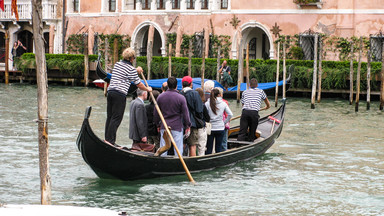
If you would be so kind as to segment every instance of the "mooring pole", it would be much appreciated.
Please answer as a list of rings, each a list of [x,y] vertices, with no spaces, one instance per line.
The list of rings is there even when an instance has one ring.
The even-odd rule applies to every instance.
[[[10,31],[6,30],[5,35],[5,84],[9,85],[9,32]]]
[[[250,88],[249,87],[250,80],[249,63],[249,43],[247,44],[246,55],[246,89]]]
[[[238,78],[237,95],[237,103],[240,103],[240,97],[241,93],[240,90],[243,77],[243,63],[244,65],[243,58],[244,60],[243,53],[243,48],[242,50],[241,45],[243,40],[241,38],[241,42],[238,45],[238,50],[239,48],[238,54],[239,52],[238,61]]]
[[[84,45],[84,86],[87,87],[89,83],[89,63],[88,46],[88,35],[87,33],[83,35]]]
[[[280,41],[278,41],[277,46],[277,64],[276,75],[276,79],[275,96],[275,107],[279,106],[278,105],[278,90],[279,84],[278,86],[279,82],[279,72],[280,68],[279,70],[280,62]]]
[[[355,108],[355,112],[358,112],[359,104],[360,85],[360,77],[361,67],[361,63],[363,44],[362,37],[360,37],[359,51],[358,64],[357,72],[356,85],[356,97]]]
[[[381,67],[382,65],[381,72],[381,79],[380,96],[380,110],[383,110],[384,104],[384,44],[382,41],[382,63]]]
[[[206,49],[205,51],[206,41],[204,37],[202,51],[202,58],[201,73],[201,83],[202,89],[204,85],[205,69],[205,57]],[[203,35],[205,36],[205,34]]]
[[[321,98],[322,82],[322,62],[323,46],[323,42],[321,36],[319,39],[319,52],[318,75],[318,87],[317,98],[317,102],[319,103],[321,102]]]
[[[315,98],[316,94],[317,78],[317,67],[318,49],[318,34],[315,34],[314,45],[314,58],[313,75],[312,91],[311,102],[311,109],[315,109]]]
[[[353,102],[353,81],[354,77],[353,74],[354,76],[353,66],[354,50],[353,51],[354,47],[354,44],[352,40],[351,43],[351,52],[350,56],[351,54],[350,65],[350,90],[349,101],[351,106]]]
[[[282,97],[285,98],[286,98],[286,39],[284,39],[283,48],[283,90]]]
[[[169,56],[168,69],[168,77],[171,77],[172,75],[172,64],[171,66],[172,59],[171,61],[172,55],[172,45],[170,42],[169,47],[169,53],[168,51]]]
[[[368,49],[367,68],[367,110],[370,110],[370,97],[371,89],[370,85],[371,77],[371,53],[370,49]]]
[[[41,204],[46,205],[51,205],[51,180],[49,172],[49,153],[48,130],[48,90],[47,71],[45,53],[45,49],[43,33],[42,10],[42,0],[32,0],[32,18],[34,37],[36,65],[36,73],[38,92],[37,96],[38,100],[38,130],[39,152],[40,183],[41,197]]]
[[[220,82],[220,76],[219,69],[221,65],[221,48],[219,45],[218,49],[217,62],[216,78],[216,81],[219,82]]]
[[[191,70],[192,64],[192,45],[193,47],[192,42],[192,41],[190,38],[189,42],[188,57],[188,76],[191,76],[192,78],[192,68]]]
[[[151,78],[151,66],[153,51],[154,32],[154,26],[152,25],[150,25],[148,32],[147,50],[147,72],[148,70],[147,79],[150,80]]]
[[[105,38],[105,48],[104,52],[105,60],[104,58],[105,62],[105,71],[108,72],[108,65],[109,61],[108,63],[109,59],[108,61],[109,57],[109,42],[108,38]]]

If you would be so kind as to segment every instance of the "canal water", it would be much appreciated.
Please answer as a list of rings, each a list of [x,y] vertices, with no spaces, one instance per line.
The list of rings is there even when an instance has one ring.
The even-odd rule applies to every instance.
[[[354,113],[354,106],[348,105],[348,101],[341,99],[325,99],[312,111],[309,98],[288,98],[286,119],[282,135],[264,156],[229,167],[214,170],[193,175],[197,185],[191,185],[185,175],[147,180],[128,181],[108,180],[99,179],[83,160],[75,144],[87,106],[93,107],[90,121],[95,133],[103,139],[106,114],[106,100],[102,90],[94,88],[49,86],[49,124],[48,128],[50,149],[50,171],[52,182],[52,204],[95,207],[122,211],[126,211],[131,215],[384,215],[384,114],[378,110],[379,102],[373,102],[370,111],[366,111],[364,102],[361,102],[360,112]],[[38,157],[37,125],[34,121],[37,117],[37,86],[22,84],[0,85],[0,126],[0,203],[17,204],[39,204],[40,200]],[[128,135],[129,114],[127,111],[118,133],[118,144],[129,146]],[[240,114],[240,109],[235,100],[230,100],[230,106],[236,116]],[[261,112],[261,116],[268,115],[274,108]]]

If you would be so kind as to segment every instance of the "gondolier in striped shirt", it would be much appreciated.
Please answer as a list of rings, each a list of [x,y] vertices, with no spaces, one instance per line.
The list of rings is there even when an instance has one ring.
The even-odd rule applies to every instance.
[[[125,110],[126,104],[126,97],[132,81],[139,89],[150,92],[152,91],[152,87],[146,87],[140,80],[138,73],[142,73],[143,69],[141,67],[133,68],[132,63],[135,58],[135,51],[131,48],[127,48],[122,52],[123,59],[115,64],[113,70],[112,75],[108,89],[107,102],[107,118],[105,128],[105,140],[111,144],[115,145],[116,137],[116,133],[119,126],[123,118]]]
[[[240,141],[249,141],[253,142],[256,138],[255,133],[258,125],[259,117],[259,111],[269,109],[270,107],[270,103],[265,93],[262,89],[258,89],[258,82],[254,77],[250,82],[250,88],[244,91],[242,95],[241,102],[243,106],[242,111],[240,122],[240,129],[239,134],[237,140]],[[260,107],[263,99],[266,105],[266,106],[260,109]],[[247,132],[249,128],[248,137]]]

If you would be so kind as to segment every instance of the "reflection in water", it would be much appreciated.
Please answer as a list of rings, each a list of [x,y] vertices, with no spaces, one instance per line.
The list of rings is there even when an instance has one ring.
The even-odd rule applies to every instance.
[[[318,104],[315,110],[311,110],[309,99],[292,98],[288,100],[286,120],[282,134],[275,144],[264,156],[229,167],[214,170],[193,175],[197,185],[190,184],[185,175],[155,179],[124,182],[125,181],[99,179],[85,163],[77,149],[75,142],[83,120],[85,107],[93,106],[90,122],[96,134],[103,139],[106,114],[106,99],[100,89],[76,87],[63,87],[49,86],[49,119],[50,167],[53,204],[98,207],[128,212],[132,215],[154,214],[179,215],[183,214],[196,215],[258,215],[378,215],[384,211],[384,157],[383,113],[377,110],[378,102],[373,102],[371,111],[366,111],[363,102],[359,113],[354,113],[354,107],[349,105],[347,101],[327,99]],[[38,204],[40,199],[37,136],[37,125],[33,120],[37,118],[36,86],[13,84],[6,86],[0,83],[0,116],[2,128],[0,135],[2,142],[0,150],[0,202],[15,204]],[[129,146],[128,136],[129,114],[127,111],[118,132],[118,144]],[[230,100],[230,106],[235,116],[240,115],[240,107],[235,100]],[[260,112],[262,116],[274,110]],[[237,119],[232,125],[239,124]]]

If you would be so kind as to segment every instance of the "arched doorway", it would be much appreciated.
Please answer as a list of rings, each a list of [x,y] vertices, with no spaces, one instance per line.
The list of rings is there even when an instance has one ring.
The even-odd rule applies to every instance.
[[[240,48],[243,49],[244,57],[245,59],[247,44],[249,44],[249,59],[274,59],[274,52],[273,41],[272,36],[267,28],[263,25],[257,22],[253,21],[243,24],[240,28],[241,30],[242,44],[240,44]],[[232,58],[238,58],[237,53],[238,49],[239,49],[237,41],[238,41],[240,36],[239,32],[237,32],[233,38],[232,47]]]
[[[131,47],[135,47],[135,45],[138,51],[140,56],[146,56],[147,54],[147,49],[148,33],[150,25],[154,25],[154,34],[153,51],[152,56],[164,56],[166,55],[165,50],[165,35],[159,25],[150,21],[146,21],[137,26],[133,33],[131,43]]]
[[[45,32],[43,35],[45,42],[44,40],[45,49],[45,53],[49,53],[49,32]]]
[[[33,34],[30,32],[26,30],[22,30],[24,31],[19,32],[17,36],[18,40],[20,40],[25,47],[27,48],[26,52],[31,53],[33,52]]]

